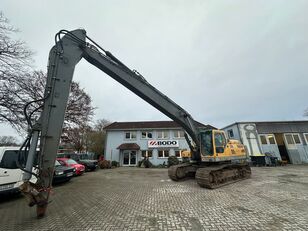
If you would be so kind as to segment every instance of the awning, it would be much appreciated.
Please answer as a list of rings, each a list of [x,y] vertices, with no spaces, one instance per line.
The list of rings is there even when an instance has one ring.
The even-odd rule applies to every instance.
[[[134,143],[125,143],[121,144],[121,145],[117,147],[117,149],[124,150],[140,150],[140,146],[138,144]]]

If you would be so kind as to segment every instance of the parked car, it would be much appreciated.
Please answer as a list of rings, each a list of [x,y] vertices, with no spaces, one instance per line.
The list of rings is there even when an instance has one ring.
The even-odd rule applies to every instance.
[[[85,172],[85,168],[84,165],[80,164],[78,164],[75,160],[68,158],[57,158],[57,159],[60,163],[62,165],[69,167],[74,167],[76,171],[75,170],[75,175],[81,175]]]
[[[70,158],[76,161],[76,162],[85,166],[86,171],[93,171],[97,169],[98,165],[98,161],[96,160],[91,159],[89,155],[85,153],[67,153],[65,154],[59,154],[56,156],[61,157]]]
[[[57,159],[55,162],[54,174],[53,179],[53,183],[60,183],[69,181],[75,175],[76,169],[73,167],[65,166],[61,164]]]
[[[4,194],[14,192],[19,192],[19,186],[23,183],[22,179],[23,175],[23,171],[17,166],[17,162],[19,159],[20,164],[21,164],[25,165],[27,157],[24,155],[21,156],[24,158],[18,158],[19,152],[20,147],[0,147],[0,194]],[[36,181],[36,177],[32,174],[32,178],[29,180],[34,183]],[[33,168],[33,172],[36,172],[35,168]]]

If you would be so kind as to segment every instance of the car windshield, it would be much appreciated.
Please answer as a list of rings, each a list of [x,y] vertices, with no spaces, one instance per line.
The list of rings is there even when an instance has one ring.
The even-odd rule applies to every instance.
[[[61,163],[59,161],[55,160],[55,166],[61,166]]]
[[[18,149],[16,150],[6,150],[4,153],[0,162],[0,168],[13,169],[18,169],[18,163],[23,166],[25,166],[26,165],[28,153],[24,151],[21,151],[20,154]],[[37,154],[34,158],[34,166],[36,166],[37,165],[38,151]]]
[[[69,164],[78,164],[75,160],[71,159],[68,159],[67,162]]]

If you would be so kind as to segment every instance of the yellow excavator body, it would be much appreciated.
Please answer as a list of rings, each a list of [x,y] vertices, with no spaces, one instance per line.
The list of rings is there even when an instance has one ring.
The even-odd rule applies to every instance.
[[[186,178],[188,176],[195,176],[198,184],[202,187],[213,189],[241,180],[249,178],[251,174],[251,170],[247,161],[248,157],[244,146],[240,141],[226,138],[225,132],[221,130],[204,131],[200,137],[200,155],[201,161],[194,165],[193,152],[191,151],[182,151],[182,158],[189,158],[193,161],[189,163],[185,163],[169,167],[168,173],[170,178],[175,181]]]

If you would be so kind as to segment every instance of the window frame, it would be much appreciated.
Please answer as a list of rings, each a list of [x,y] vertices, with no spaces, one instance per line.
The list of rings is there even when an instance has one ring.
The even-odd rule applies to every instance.
[[[234,138],[234,134],[233,129],[228,129],[227,132],[229,139]],[[232,132],[232,137],[230,133]]]
[[[124,139],[127,140],[136,140],[137,138],[137,132],[135,131],[125,131],[124,134]],[[128,133],[130,133],[130,138],[127,138],[126,135]],[[135,134],[135,136],[133,139],[133,135],[131,134]]]
[[[174,154],[177,158],[182,158],[182,152],[183,150],[182,149],[178,149],[178,150],[174,150]],[[179,157],[175,155],[177,154],[176,153],[177,151],[181,154],[180,155]]]
[[[263,134],[259,135],[259,136],[261,144],[262,145],[268,145],[269,143],[267,139],[267,135],[266,134]],[[266,144],[262,143],[262,138],[260,137],[264,137]]]
[[[299,145],[303,145],[303,142],[302,141],[299,133],[284,133],[285,140],[288,146],[291,146],[289,145],[294,146]],[[289,144],[287,139],[286,136],[289,135],[292,137],[293,143],[294,144]],[[294,138],[295,135],[297,135],[299,139],[300,143],[296,143],[295,139]],[[306,138],[305,136],[304,138]]]
[[[307,147],[308,145],[308,133],[303,133],[304,138],[306,142]],[[307,137],[306,138],[306,136],[307,136]]]
[[[268,134],[259,134],[259,138],[261,143],[261,145],[277,145],[277,142],[274,134],[270,133]],[[260,137],[264,137],[264,138],[266,142],[266,144],[262,143],[262,138]],[[275,143],[271,143],[270,140],[270,136],[273,138],[274,142]]]
[[[219,154],[224,153],[224,149],[225,150],[227,144],[227,140],[223,132],[214,132],[214,141],[215,153]],[[220,136],[223,139],[219,140],[217,138],[215,138]],[[220,142],[222,143],[218,143],[218,141]],[[219,150],[221,151],[218,151]]]
[[[143,156],[142,152],[146,152],[146,156],[145,157],[151,159],[153,158],[153,150],[141,150],[141,157],[144,158],[144,156]],[[151,157],[148,156],[148,153],[151,152]]]
[[[273,145],[277,145],[276,139],[274,134],[267,134],[267,136],[266,136],[268,140],[268,145]],[[270,136],[273,138],[274,142],[273,144],[270,142]]]
[[[296,133],[292,134],[295,144],[296,145],[302,145],[302,141],[300,137],[299,133]],[[297,143],[294,137],[296,135],[298,137],[299,143]]]
[[[157,133],[157,139],[169,139],[169,135],[170,135],[168,130],[158,130]],[[167,136],[159,137],[160,132],[162,134],[167,134]]]
[[[141,139],[153,139],[154,137],[154,132],[149,130],[145,130],[147,131],[141,131]],[[146,137],[143,137],[143,133],[146,133]],[[152,135],[152,137],[149,137],[148,134],[151,133]]]
[[[182,139],[185,138],[185,131],[180,129],[176,130],[174,130],[173,133],[173,137],[178,139]],[[183,136],[180,136],[181,132],[183,133]],[[177,134],[177,136],[174,135]]]
[[[157,154],[157,158],[160,159],[168,158],[170,155],[170,149],[159,149]],[[164,152],[163,153],[163,157],[160,157],[159,154],[160,151]],[[168,156],[166,158],[165,154],[166,150],[168,152]]]

